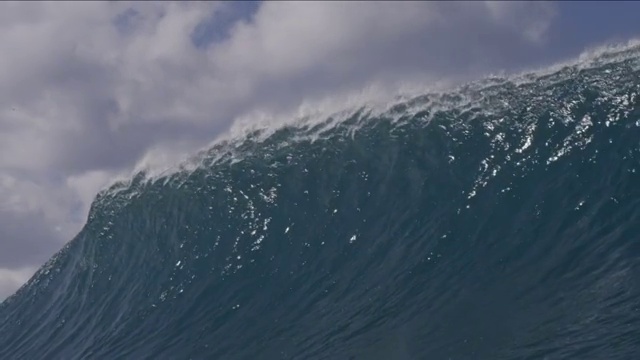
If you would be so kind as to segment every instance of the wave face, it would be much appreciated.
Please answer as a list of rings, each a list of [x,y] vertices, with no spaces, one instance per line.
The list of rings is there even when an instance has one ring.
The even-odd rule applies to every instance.
[[[242,138],[217,144],[201,157],[200,167],[153,178],[141,173],[128,183],[117,184],[97,196],[84,229],[22,288],[0,306],[0,359],[631,359],[640,352],[640,51],[630,48],[539,75],[489,79],[446,94],[428,94],[397,102],[377,114],[364,108],[320,122],[283,126],[271,132],[256,130]]]

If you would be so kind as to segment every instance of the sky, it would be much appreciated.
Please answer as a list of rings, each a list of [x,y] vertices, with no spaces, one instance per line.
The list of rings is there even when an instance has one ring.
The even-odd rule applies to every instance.
[[[0,220],[0,301],[14,292],[47,260],[80,230],[96,192],[140,166],[175,162],[221,136],[240,120],[249,123],[260,114],[287,114],[310,104],[322,104],[373,88],[389,97],[408,84],[425,85],[472,80],[493,72],[539,68],[576,57],[585,50],[612,42],[622,42],[640,36],[640,2],[461,2],[239,2],[0,2]]]

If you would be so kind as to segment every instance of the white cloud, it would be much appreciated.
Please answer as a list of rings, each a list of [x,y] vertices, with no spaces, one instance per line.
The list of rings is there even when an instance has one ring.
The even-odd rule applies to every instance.
[[[304,102],[344,94],[375,82],[380,89],[393,89],[402,82],[469,76],[504,66],[543,43],[545,33],[555,12],[548,3],[414,2],[279,2],[264,2],[250,19],[235,22],[224,39],[205,46],[194,46],[193,33],[202,24],[228,9],[231,3],[195,2],[7,2],[0,4],[0,118],[0,269],[0,288],[17,287],[29,272],[16,269],[37,267],[80,228],[94,193],[111,179],[132,169],[138,161],[164,158],[174,162],[176,153],[187,153],[209,141],[229,127],[234,119],[257,109],[274,112],[293,109]]]
[[[228,86],[233,100],[251,98],[252,103],[269,104],[280,108],[283,103],[296,104],[304,97],[360,87],[373,78],[384,82],[412,79],[418,74],[423,80],[444,75],[465,75],[489,68],[488,64],[494,63],[526,50],[532,42],[538,44],[544,39],[543,34],[554,14],[548,3],[510,3],[454,2],[450,3],[426,2],[378,2],[369,6],[358,2],[318,2],[308,3],[270,2],[265,4],[251,22],[239,23],[233,28],[231,40],[210,49],[212,62],[223,71],[212,73],[211,77]]]
[[[556,16],[556,12],[555,8],[551,2],[539,2],[535,3],[531,2],[495,1],[487,1],[485,4],[492,19],[515,31],[528,40],[535,42],[542,42],[551,24],[551,20]]]

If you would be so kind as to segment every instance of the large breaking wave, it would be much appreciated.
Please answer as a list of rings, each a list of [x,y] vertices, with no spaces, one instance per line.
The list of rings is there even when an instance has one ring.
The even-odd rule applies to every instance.
[[[199,167],[152,177],[143,172],[98,194],[83,230],[14,295],[0,305],[0,359],[563,359],[568,358],[631,359],[640,352],[640,94],[640,52],[636,45],[603,53],[587,61],[517,78],[490,78],[449,92],[421,94],[389,105],[383,112],[365,106],[315,122],[301,122],[260,130],[217,144],[198,157]]]

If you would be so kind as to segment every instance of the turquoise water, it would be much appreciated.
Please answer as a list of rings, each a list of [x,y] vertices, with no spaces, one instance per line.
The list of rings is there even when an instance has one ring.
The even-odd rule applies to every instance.
[[[640,351],[640,52],[629,48],[591,61],[514,79],[492,78],[443,94],[424,94],[392,104],[383,112],[364,107],[311,124],[295,123],[269,132],[262,130],[216,145],[200,157],[201,167],[153,177],[143,173],[98,195],[83,230],[13,296],[0,305],[0,359],[616,359],[634,359]]]

